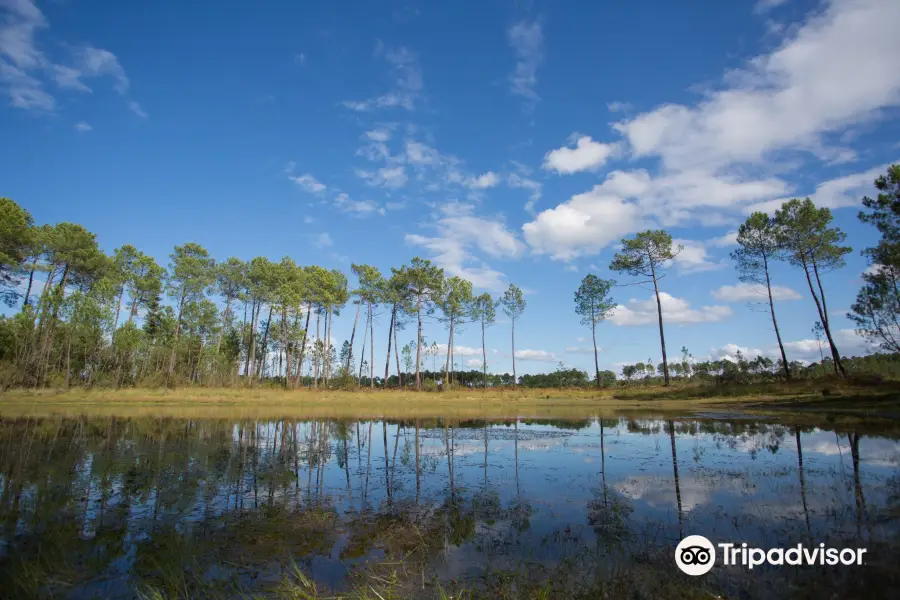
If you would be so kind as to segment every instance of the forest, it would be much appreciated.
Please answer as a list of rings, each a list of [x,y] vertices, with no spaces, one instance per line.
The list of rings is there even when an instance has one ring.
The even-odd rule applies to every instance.
[[[0,318],[0,390],[12,388],[235,386],[322,387],[392,387],[441,390],[451,386],[484,387],[575,387],[649,384],[747,382],[861,375],[900,377],[900,288],[900,165],[894,165],[875,181],[878,197],[861,199],[860,221],[874,226],[880,236],[877,245],[861,251],[871,263],[849,315],[860,333],[884,352],[852,359],[842,356],[832,334],[822,274],[842,268],[851,249],[843,244],[847,235],[833,225],[831,212],[808,199],[791,199],[772,215],[756,211],[740,226],[732,259],[741,281],[758,287],[772,323],[780,358],[738,356],[736,360],[695,361],[686,347],[673,361],[667,355],[663,312],[659,300],[661,278],[682,249],[665,230],[649,230],[625,239],[608,267],[634,283],[652,284],[657,300],[661,364],[649,361],[625,366],[620,374],[598,368],[597,328],[618,305],[611,295],[618,282],[587,275],[574,293],[574,311],[591,330],[594,349],[594,374],[561,365],[551,373],[516,376],[515,328],[528,307],[521,289],[512,283],[501,297],[474,293],[472,283],[446,273],[429,260],[417,257],[387,274],[370,265],[352,264],[353,287],[346,272],[299,264],[287,256],[276,263],[265,257],[215,259],[197,242],[175,246],[166,267],[130,244],[116,249],[110,257],[100,249],[95,234],[76,223],[36,224],[28,211],[11,199],[0,197],[0,299],[18,312]],[[789,263],[809,288],[822,361],[807,365],[789,358],[782,342],[772,295],[771,266],[780,260]],[[500,312],[509,319],[512,374],[492,374],[483,340],[486,329],[494,325]],[[482,336],[481,370],[460,370],[455,359],[455,334],[463,326],[475,326]],[[428,342],[423,335],[423,318],[434,316],[446,327],[446,340]],[[334,318],[353,318],[351,337],[338,346],[330,340]],[[384,373],[375,373],[375,334],[388,342]],[[375,315],[390,315],[387,331],[375,329]],[[409,328],[415,340],[400,346],[398,332]]]

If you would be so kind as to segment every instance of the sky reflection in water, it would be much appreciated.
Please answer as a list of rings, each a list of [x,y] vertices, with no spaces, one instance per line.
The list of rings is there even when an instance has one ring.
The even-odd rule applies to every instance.
[[[415,554],[422,579],[459,582],[476,587],[502,571],[557,578],[565,565],[571,578],[609,577],[649,560],[663,577],[679,577],[667,556],[684,535],[701,534],[716,542],[746,542],[763,547],[836,540],[895,549],[900,451],[898,440],[856,432],[757,424],[750,421],[626,420],[449,422],[433,419],[407,422],[293,421],[272,422],[153,419],[23,419],[0,421],[0,589],[40,595],[130,597],[145,583],[165,588],[181,575],[188,590],[199,581],[212,581],[229,591],[263,589],[277,582],[293,560],[323,588],[345,590],[364,565]],[[710,581],[725,591],[747,589],[741,573],[721,568]],[[775,583],[794,574],[772,569],[759,575]]]

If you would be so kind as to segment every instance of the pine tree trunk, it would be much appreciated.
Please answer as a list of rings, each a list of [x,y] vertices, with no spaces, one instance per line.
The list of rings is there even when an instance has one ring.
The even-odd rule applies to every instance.
[[[349,375],[352,361],[353,353],[353,348],[358,320],[359,315],[362,303],[362,298],[357,305],[357,311],[356,311],[352,330],[351,334],[349,352],[346,363],[345,368],[345,372]]]
[[[179,306],[174,338],[166,374],[164,388],[168,389],[169,385],[169,381],[174,371],[176,356],[176,352],[180,334],[183,308],[185,300],[184,291],[179,302]]]
[[[223,322],[221,331],[219,333],[216,348],[216,356],[218,357],[220,351],[221,345],[227,326],[230,313],[230,307],[232,299],[230,296],[226,298],[226,305],[225,310],[223,314]]]
[[[813,267],[821,297],[823,318],[823,323],[829,342],[834,363],[835,373],[845,378],[848,377],[840,355],[831,334],[830,323],[828,319],[828,314],[825,293],[821,281],[816,262],[813,259]]]
[[[327,387],[333,366],[331,360],[331,331],[333,318],[332,307],[329,306],[326,310],[326,327],[325,332],[326,340],[325,344],[326,352],[326,365],[324,376],[324,382]]]
[[[485,324],[484,317],[482,317],[482,339],[483,361],[483,387],[487,390],[487,365],[486,358],[485,335]]]
[[[34,274],[36,269],[36,265],[38,261],[38,256],[35,256],[33,260],[29,275],[28,285],[27,286],[23,304],[23,308],[29,305],[30,301],[30,295],[33,283]]]
[[[257,299],[254,298],[251,306],[250,341],[248,353],[246,358],[245,373],[251,386],[253,381],[253,377],[255,357],[255,344],[256,340],[255,336],[256,322],[256,316],[258,312],[257,303],[258,305]]]
[[[369,333],[370,345],[370,388],[374,388],[374,334],[373,309],[371,301],[369,304],[369,325],[370,329]]]
[[[270,304],[264,335],[262,342],[262,352],[263,356],[257,367],[257,377],[264,379],[266,373],[267,359],[268,353],[267,349],[268,345],[268,337],[272,314],[273,308],[272,304]]]
[[[791,379],[791,374],[789,365],[777,322],[772,295],[770,278],[768,268],[767,256],[763,252],[763,263],[767,289],[770,311],[783,364],[786,378],[789,382]]]
[[[362,349],[360,356],[360,362],[357,380],[358,386],[361,386],[361,381],[365,360],[365,348],[368,336],[369,328],[369,321],[371,313],[367,311],[367,318],[366,323],[363,330],[364,335],[362,345],[361,347]]]
[[[669,374],[665,344],[663,318],[657,279],[655,271],[655,267],[651,259],[650,263],[658,311],[658,317],[664,375],[664,385],[669,386]]]
[[[288,317],[287,308],[286,305],[282,307],[282,317],[281,321],[282,331],[282,347],[285,354],[284,381],[284,388],[289,390],[290,384],[291,356],[290,351],[290,346],[288,342]]]
[[[392,334],[393,334],[396,316],[397,306],[395,302],[392,308],[390,326],[389,324],[388,341],[385,367],[384,386],[387,387],[389,375],[390,358],[392,345]],[[398,372],[398,382],[400,381]]]
[[[417,345],[416,358],[415,377],[416,389],[421,390],[420,366],[421,354],[422,327],[421,308],[421,293],[417,297],[417,317],[418,321],[417,332]]]
[[[316,335],[314,345],[314,376],[313,387],[318,387],[319,373],[319,364],[321,351],[320,348],[320,325],[321,309],[317,306],[316,311],[317,318],[316,321]]]
[[[835,371],[847,377],[842,364],[840,361],[840,356],[833,341],[829,325],[827,320],[827,316],[823,310],[823,306],[816,291],[811,278],[808,265],[804,257],[800,259],[805,273],[810,291],[816,305],[818,313],[831,349]]]
[[[302,368],[308,337],[309,326],[312,309],[312,302],[310,301],[307,308],[307,315],[298,361],[296,380],[296,387],[300,386],[302,374]]]
[[[401,367],[399,359],[399,346],[397,338],[397,331],[398,329],[396,321],[395,323],[393,333],[394,351],[398,374],[398,381],[402,387],[404,385],[403,383]]]
[[[514,336],[515,328],[515,318],[512,318],[511,336],[512,358],[513,382],[514,387],[518,385],[517,381],[515,361],[515,334]]]
[[[450,378],[450,367],[452,348],[452,339],[453,327],[452,314],[451,316],[448,337],[448,341],[446,355],[445,370],[444,385],[449,387],[451,381]]]
[[[591,310],[592,335],[595,365],[595,369],[596,387],[600,388],[600,380],[598,354],[596,336],[596,322],[593,301],[592,299]]]

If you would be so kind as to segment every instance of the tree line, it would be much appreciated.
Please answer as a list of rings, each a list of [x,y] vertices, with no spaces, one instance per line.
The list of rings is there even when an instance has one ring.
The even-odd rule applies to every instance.
[[[477,324],[482,334],[495,323],[497,309],[510,317],[513,372],[511,383],[515,383],[515,325],[527,306],[521,290],[513,284],[499,300],[487,294],[475,295],[470,281],[448,276],[428,259],[416,258],[385,276],[373,265],[351,265],[359,286],[351,290],[345,273],[316,266],[301,266],[288,256],[277,263],[260,256],[246,262],[234,257],[218,263],[200,244],[190,243],[174,247],[167,269],[132,245],[123,245],[110,256],[101,251],[94,234],[78,224],[35,225],[30,214],[9,198],[0,198],[0,298],[11,307],[21,304],[17,315],[0,320],[0,380],[2,386],[93,385],[252,385],[259,380],[278,380],[285,388],[389,382],[392,361],[396,366],[397,384],[422,388],[425,360],[437,353],[436,342],[428,349],[423,333],[423,318],[436,313],[448,330],[442,383],[453,383],[455,335],[462,325]],[[384,376],[376,378],[374,344],[377,311],[390,313]],[[332,323],[350,304],[354,314],[351,334],[338,351],[332,342]],[[398,332],[414,325],[417,342],[403,347],[405,370],[401,367]],[[482,343],[482,385],[488,385],[488,361]]]
[[[260,256],[247,261],[232,257],[219,263],[197,242],[174,247],[167,268],[129,244],[107,255],[99,248],[95,234],[75,223],[36,225],[30,213],[9,198],[0,198],[0,300],[20,311],[0,320],[0,386],[99,385],[111,386],[250,385],[260,381],[276,381],[286,389],[302,386],[391,385],[423,387],[428,357],[436,374],[437,343],[426,344],[422,319],[436,314],[447,330],[442,377],[432,376],[432,385],[478,385],[455,366],[455,337],[462,327],[475,324],[482,334],[481,385],[582,385],[582,371],[562,368],[551,374],[516,377],[515,327],[527,307],[521,288],[513,284],[497,300],[487,293],[475,296],[472,284],[419,257],[385,275],[372,265],[353,264],[351,270],[359,284],[352,290],[343,271],[299,265],[288,256],[276,262]],[[831,211],[806,199],[787,200],[773,215],[755,211],[739,229],[733,258],[741,281],[759,286],[763,291],[781,357],[776,366],[786,380],[794,377],[800,363],[789,361],[781,337],[773,301],[771,268],[775,262],[787,262],[798,270],[810,290],[833,372],[845,378],[848,372],[832,333],[822,275],[844,266],[846,234],[832,224]],[[860,220],[874,225],[882,236],[877,246],[863,251],[871,264],[850,315],[861,334],[891,353],[900,352],[898,275],[900,251],[900,165],[895,165],[876,180],[877,198],[864,198]],[[652,284],[657,307],[662,363],[625,366],[622,374],[627,380],[661,374],[663,384],[697,371],[682,361],[669,365],[659,284],[682,249],[665,230],[649,230],[624,239],[608,268],[635,278],[630,284]],[[575,312],[592,331],[595,385],[609,385],[609,371],[599,370],[596,327],[608,318],[617,305],[610,292],[618,283],[587,274],[575,294]],[[511,377],[489,377],[484,332],[495,324],[498,309],[510,319]],[[381,310],[390,316],[383,378],[375,374],[375,318]],[[354,315],[350,338],[338,348],[332,343],[332,321],[349,307]],[[747,370],[773,372],[772,360],[759,356]],[[415,327],[414,343],[399,346],[398,331]]]

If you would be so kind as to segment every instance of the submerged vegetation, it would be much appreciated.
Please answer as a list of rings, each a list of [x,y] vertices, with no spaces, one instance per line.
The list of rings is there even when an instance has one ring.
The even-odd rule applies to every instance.
[[[599,369],[597,358],[597,328],[617,307],[611,293],[616,283],[588,274],[575,294],[575,312],[591,330],[594,352],[594,374],[562,366],[554,373],[517,376],[515,331],[523,325],[527,306],[522,291],[514,284],[496,301],[488,294],[474,296],[471,281],[449,276],[428,260],[416,257],[387,276],[371,265],[352,265],[357,287],[351,288],[345,273],[316,266],[300,266],[289,256],[276,263],[260,256],[246,262],[234,257],[219,263],[197,242],[175,246],[167,269],[135,247],[125,244],[109,256],[99,249],[95,235],[78,224],[35,225],[30,214],[9,198],[0,198],[0,297],[11,307],[19,305],[19,313],[0,319],[0,390],[16,387],[94,387],[253,386],[261,382],[289,389],[300,387],[401,387],[430,388],[515,386],[554,387],[611,386],[617,374]],[[900,303],[897,283],[900,252],[900,164],[876,181],[879,197],[863,199],[862,221],[874,224],[882,237],[878,245],[863,252],[873,263],[851,312],[861,334],[891,354],[872,359],[842,357],[832,332],[821,274],[844,266],[844,233],[832,226],[830,209],[817,207],[809,200],[790,200],[771,216],[756,212],[740,227],[734,258],[741,280],[757,287],[774,326],[781,357],[775,361],[765,356],[696,363],[684,347],[681,360],[668,360],[659,285],[665,271],[681,250],[665,230],[646,231],[624,240],[609,269],[638,278],[631,283],[652,283],[657,303],[662,362],[625,365],[621,374],[626,382],[669,383],[680,378],[696,384],[818,377],[831,372],[838,377],[873,374],[895,378]],[[772,299],[771,263],[788,260],[806,282],[815,307],[817,339],[822,341],[821,363],[806,366],[789,358],[782,342]],[[494,324],[498,308],[509,318],[512,374],[490,374],[483,332]],[[469,371],[460,370],[456,355],[456,332],[465,324],[476,324],[482,333],[481,364]],[[332,324],[349,306],[354,319],[350,338],[338,346],[332,340]],[[447,328],[446,344],[425,340],[423,322],[435,315]],[[375,372],[375,333],[387,340],[383,377]],[[391,316],[386,334],[374,327],[379,310]],[[412,327],[414,339],[401,346],[399,333]]]

